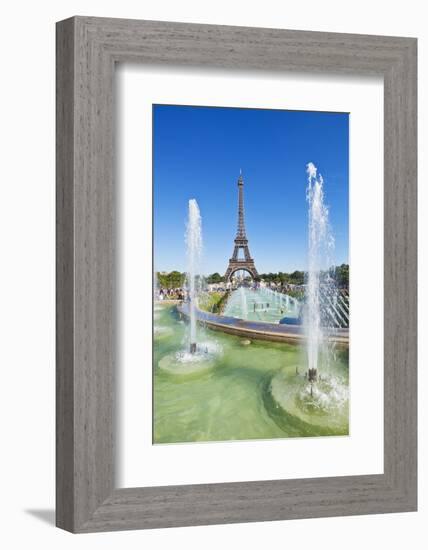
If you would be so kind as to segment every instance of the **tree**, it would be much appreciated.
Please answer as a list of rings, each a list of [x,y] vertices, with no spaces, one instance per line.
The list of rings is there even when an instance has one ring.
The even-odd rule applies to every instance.
[[[224,282],[224,277],[223,277],[217,272],[215,272],[207,277],[206,280],[207,284],[218,284]]]
[[[299,271],[297,270],[295,271],[289,275],[289,282],[292,284],[300,285],[304,284],[305,274],[303,271]]]
[[[178,271],[173,271],[169,273],[157,273],[158,282],[161,288],[181,288],[184,284],[185,277],[185,273],[181,273]]]
[[[339,266],[335,266],[333,276],[335,280],[338,287],[343,288],[349,288],[349,265],[347,264],[342,264]]]

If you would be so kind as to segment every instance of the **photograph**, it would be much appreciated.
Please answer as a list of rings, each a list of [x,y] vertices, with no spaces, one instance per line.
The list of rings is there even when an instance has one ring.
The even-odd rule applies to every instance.
[[[207,106],[153,104],[152,109],[153,216],[153,444],[238,441],[349,435],[350,366],[349,361],[350,294],[349,235],[349,113]]]
[[[0,547],[6,550],[136,550],[261,550],[265,545],[310,550],[360,550],[366,546],[396,550],[422,548],[427,537],[428,483],[422,465],[428,461],[428,445],[424,444],[428,412],[422,389],[428,384],[426,347],[418,344],[428,331],[426,308],[428,262],[423,260],[428,185],[417,185],[428,155],[427,109],[418,110],[418,98],[428,97],[428,28],[422,2],[400,5],[384,1],[366,3],[275,2],[111,1],[32,2],[25,0],[3,5],[2,168],[2,332],[2,486]]]

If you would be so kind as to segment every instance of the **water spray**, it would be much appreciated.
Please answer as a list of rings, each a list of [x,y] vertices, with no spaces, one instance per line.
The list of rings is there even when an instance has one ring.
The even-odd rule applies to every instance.
[[[199,207],[195,199],[190,199],[188,207],[188,220],[186,228],[187,270],[187,278],[190,324],[189,347],[191,355],[197,352],[197,337],[196,314],[197,301],[196,278],[197,271],[200,266],[200,262],[202,250],[202,242],[201,219]]]

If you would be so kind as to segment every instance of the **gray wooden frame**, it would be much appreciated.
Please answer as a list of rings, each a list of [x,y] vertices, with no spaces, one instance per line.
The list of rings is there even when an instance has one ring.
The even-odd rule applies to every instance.
[[[417,325],[416,270],[417,266],[416,175],[417,156],[416,107],[416,39],[132,20],[76,17],[57,23],[57,450],[57,526],[73,532],[86,532],[347,515],[412,511],[417,508]],[[255,71],[299,71],[381,75],[384,79],[384,254],[384,338],[384,474],[374,475],[183,486],[116,489],[114,485],[115,435],[114,403],[115,327],[115,216],[113,99],[115,62],[202,66]]]

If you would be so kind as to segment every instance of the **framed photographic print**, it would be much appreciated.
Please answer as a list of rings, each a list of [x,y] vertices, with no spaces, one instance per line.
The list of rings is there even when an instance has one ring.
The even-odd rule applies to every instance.
[[[416,510],[416,39],[374,36],[76,17],[57,24],[57,526],[75,532],[84,532],[405,511]]]

